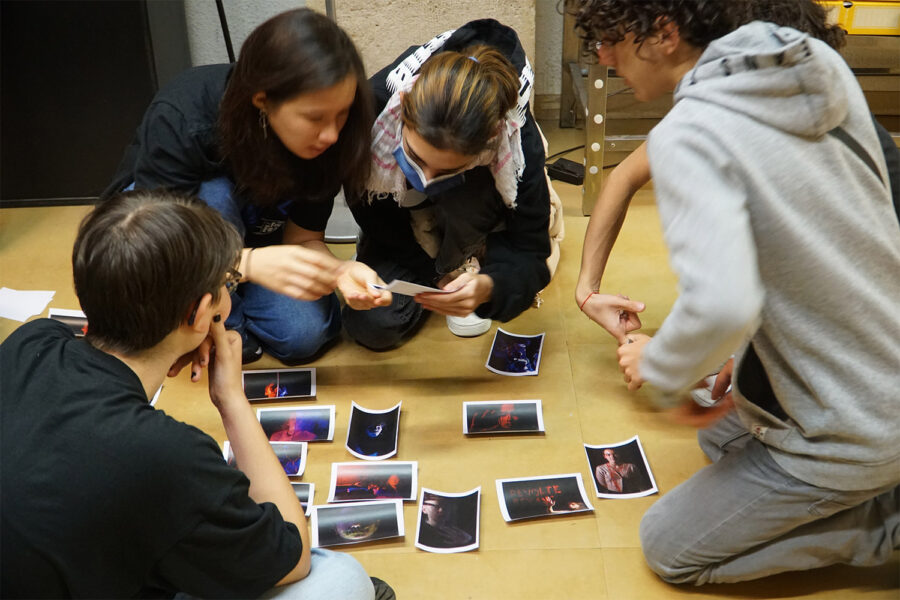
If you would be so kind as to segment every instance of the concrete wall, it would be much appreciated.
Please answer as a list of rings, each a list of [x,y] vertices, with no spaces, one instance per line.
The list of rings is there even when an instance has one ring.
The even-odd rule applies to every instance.
[[[336,20],[354,40],[362,55],[368,73],[372,74],[390,62],[410,46],[421,44],[435,35],[474,19],[491,17],[516,29],[530,58],[534,61],[535,53],[535,0],[334,0]],[[326,9],[324,0],[308,0],[307,5],[322,12]]]
[[[185,0],[185,12],[191,56],[193,66],[228,62],[228,57],[215,0]],[[305,0],[223,0],[224,7],[235,55],[239,55],[239,50],[245,39],[254,28],[272,16],[284,11],[306,5]]]
[[[536,76],[535,91],[536,95],[559,95],[561,83],[561,66],[563,27],[562,5],[560,0],[536,0],[535,9],[535,52],[534,59]]]
[[[354,40],[360,50],[368,72],[372,74],[391,61],[409,46],[421,43],[439,33],[476,18],[494,18],[516,29],[536,71],[536,94],[559,94],[562,17],[557,11],[557,0],[334,0],[337,21]],[[227,53],[214,0],[184,0],[192,64],[197,65],[227,62]],[[325,14],[325,0],[223,0],[235,54],[252,29],[268,18],[285,10],[307,6]]]

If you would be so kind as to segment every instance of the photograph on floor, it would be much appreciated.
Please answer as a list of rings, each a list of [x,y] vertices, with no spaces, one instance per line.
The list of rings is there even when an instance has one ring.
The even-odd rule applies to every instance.
[[[285,472],[289,476],[302,476],[306,466],[307,450],[307,442],[269,442]]]
[[[330,405],[321,406],[303,407],[295,406],[279,408],[261,408],[257,410],[257,416],[267,437],[271,441],[301,441],[312,442],[333,440],[335,415],[335,405]]]
[[[494,338],[486,366],[491,371],[502,375],[515,376],[533,376],[538,374],[540,362],[544,333],[531,336],[513,334],[498,328]]]
[[[401,500],[385,500],[339,505],[323,505],[313,506],[310,520],[311,524],[312,547],[320,547],[361,543],[396,537],[401,537],[405,535]]]
[[[473,434],[515,433],[528,432],[543,432],[544,428],[542,412],[542,405],[540,400],[507,400],[503,401],[487,401],[463,402],[463,434]]]
[[[297,498],[304,510],[305,515],[309,517],[314,501],[315,483],[291,482],[292,488]]]
[[[504,520],[508,521],[564,514],[593,511],[584,489],[581,473],[566,474],[521,478],[500,479],[496,480],[497,497]]]
[[[58,321],[68,326],[72,332],[77,337],[83,337],[88,332],[88,323],[86,315],[80,310],[63,309],[50,307],[48,310],[48,318]]]
[[[346,448],[353,456],[365,460],[382,460],[396,455],[398,439],[400,410],[402,402],[390,408],[382,410],[372,410],[366,409],[352,402],[351,413],[347,432]]]
[[[614,444],[600,445],[585,445],[585,449],[595,487],[597,497],[619,499],[647,496],[659,492],[638,436]]]
[[[316,396],[316,381],[314,368],[305,368],[301,369],[279,369],[244,371],[242,375],[245,394],[250,401],[261,401],[277,399],[310,398]]]
[[[388,499],[416,500],[418,462],[414,461],[389,461],[382,463],[373,463],[351,462],[332,464],[331,484],[328,502],[337,502],[361,500]]]
[[[441,492],[423,487],[419,505],[419,512],[415,545],[425,551],[439,553],[453,553],[470,551],[479,548],[479,533],[481,486],[476,489],[460,493]]]

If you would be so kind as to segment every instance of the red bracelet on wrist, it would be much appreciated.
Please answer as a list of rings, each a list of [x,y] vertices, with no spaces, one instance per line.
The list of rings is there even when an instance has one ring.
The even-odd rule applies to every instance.
[[[592,291],[585,299],[581,304],[580,307],[580,309],[583,313],[583,308],[592,295],[594,295],[598,292],[594,292]]]

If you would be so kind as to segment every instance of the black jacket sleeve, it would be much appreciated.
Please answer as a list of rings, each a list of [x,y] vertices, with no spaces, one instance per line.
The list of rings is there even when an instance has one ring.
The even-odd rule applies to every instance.
[[[480,272],[491,277],[495,283],[491,300],[480,306],[476,312],[481,317],[507,321],[517,316],[530,306],[536,294],[550,282],[550,274],[546,262],[550,252],[549,224],[550,200],[544,168],[545,155],[541,138],[536,125],[529,113],[521,132],[526,166],[518,188],[515,210],[510,211],[505,230],[488,235],[485,261]]]

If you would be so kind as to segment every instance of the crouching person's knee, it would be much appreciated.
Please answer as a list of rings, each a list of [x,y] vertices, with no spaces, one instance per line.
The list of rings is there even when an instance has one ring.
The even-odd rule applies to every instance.
[[[645,559],[650,569],[666,582],[673,583],[701,583],[700,579],[703,571],[702,567],[685,561],[684,540],[678,539],[678,528],[672,520],[672,515],[666,515],[664,497],[651,507],[643,517],[640,524],[640,540]]]

